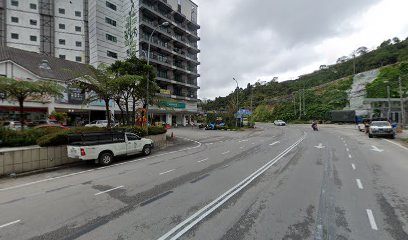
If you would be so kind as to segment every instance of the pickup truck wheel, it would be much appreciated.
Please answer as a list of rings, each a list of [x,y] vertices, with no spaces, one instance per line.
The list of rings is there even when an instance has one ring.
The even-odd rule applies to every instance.
[[[113,160],[113,155],[110,153],[102,153],[99,157],[99,164],[106,166],[107,165],[111,164]]]
[[[373,135],[371,134],[369,134],[369,138],[373,138]]]
[[[391,139],[395,139],[395,134],[393,134],[391,135],[390,136]]]
[[[144,156],[150,155],[151,151],[151,147],[149,146],[144,146],[143,150],[142,151],[143,155],[146,155]]]

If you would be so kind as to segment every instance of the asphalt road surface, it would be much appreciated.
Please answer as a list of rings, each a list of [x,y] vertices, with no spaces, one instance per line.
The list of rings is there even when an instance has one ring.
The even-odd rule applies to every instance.
[[[119,161],[108,167],[98,168],[89,164],[24,177],[0,179],[0,239],[91,239],[106,240],[139,239],[143,240],[192,239],[210,240],[215,239],[239,240],[244,239],[282,239],[385,240],[389,239],[408,240],[408,149],[393,140],[371,139],[349,126],[320,126],[320,131],[314,133],[309,126],[293,125],[278,127],[268,124],[258,124],[258,129],[239,132],[216,131],[182,128],[172,130],[177,138],[177,144],[163,151],[156,151],[149,157],[139,156]]]

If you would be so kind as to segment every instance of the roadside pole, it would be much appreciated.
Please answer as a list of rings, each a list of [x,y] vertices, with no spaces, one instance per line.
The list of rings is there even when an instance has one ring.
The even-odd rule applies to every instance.
[[[390,87],[391,86],[387,85],[387,90],[388,106],[387,118],[388,120],[390,119],[391,109],[390,93]]]
[[[405,125],[405,114],[404,101],[403,97],[402,82],[401,76],[399,76],[399,87],[400,97],[401,113],[401,129],[404,129]]]

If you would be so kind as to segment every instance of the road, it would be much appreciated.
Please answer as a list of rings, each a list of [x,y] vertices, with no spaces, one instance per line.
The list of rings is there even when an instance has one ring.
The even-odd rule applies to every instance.
[[[279,127],[268,124],[258,124],[258,129],[240,132],[220,131],[208,131],[186,128],[173,129],[179,143],[163,151],[156,151],[149,157],[139,156],[120,161],[108,167],[96,168],[90,164],[12,179],[0,179],[0,239],[144,239],[201,239],[205,240],[218,239],[236,240],[245,239],[308,239],[403,240],[408,239],[408,150],[393,140],[371,139],[349,126],[320,126],[320,131],[312,132],[310,126],[294,125]]]

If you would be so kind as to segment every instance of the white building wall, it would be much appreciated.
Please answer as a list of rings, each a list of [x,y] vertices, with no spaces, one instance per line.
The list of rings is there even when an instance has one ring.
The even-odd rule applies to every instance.
[[[40,24],[38,10],[38,1],[34,0],[27,1],[19,1],[19,7],[12,6],[10,2],[7,5],[7,44],[8,46],[30,51],[38,52],[40,45]],[[11,39],[11,33],[15,33],[19,35],[19,39]],[[17,18],[19,23],[11,22],[12,17]],[[30,20],[34,20],[38,23],[35,25],[30,25]],[[31,3],[36,4],[36,9],[31,9],[30,6]],[[30,41],[30,36],[35,36],[37,39],[34,41]]]
[[[77,61],[77,57],[81,58],[80,62],[85,63],[85,42],[84,23],[83,0],[55,0],[54,12],[55,18],[55,57],[59,57],[61,55],[65,55],[65,59],[72,61]],[[65,40],[65,45],[60,44],[58,40],[63,39]],[[65,29],[60,29],[60,24],[65,24]],[[80,47],[76,46],[77,41],[82,43]],[[79,11],[81,14],[79,17],[74,14]],[[62,9],[66,12],[61,14],[59,9]],[[76,27],[80,27],[80,31],[76,31]]]

